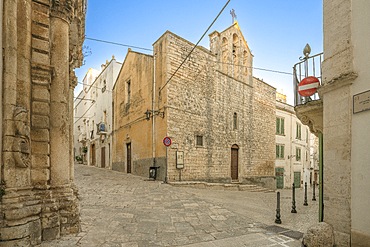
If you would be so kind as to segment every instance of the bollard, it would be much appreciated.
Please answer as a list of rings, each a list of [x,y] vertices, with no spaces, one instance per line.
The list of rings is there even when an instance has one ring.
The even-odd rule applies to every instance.
[[[275,223],[280,224],[282,223],[280,217],[281,217],[280,212],[280,192],[277,192],[277,203],[276,216]]]
[[[292,208],[291,213],[297,213],[296,209],[295,200],[295,186],[293,182],[292,193]]]
[[[313,196],[312,201],[316,201],[315,192],[315,181],[313,184]]]
[[[307,206],[308,206],[307,199],[307,182],[305,182],[305,189],[304,200],[304,204],[302,205]]]

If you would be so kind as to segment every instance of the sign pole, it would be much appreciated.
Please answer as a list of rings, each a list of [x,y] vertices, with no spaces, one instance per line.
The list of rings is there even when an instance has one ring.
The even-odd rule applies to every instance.
[[[166,146],[166,161],[165,176],[165,181],[163,182],[168,183],[168,146]]]
[[[168,181],[168,147],[171,146],[172,142],[171,138],[167,136],[165,138],[164,136],[163,143],[166,147],[166,161],[165,176],[165,181],[163,182],[167,183]]]

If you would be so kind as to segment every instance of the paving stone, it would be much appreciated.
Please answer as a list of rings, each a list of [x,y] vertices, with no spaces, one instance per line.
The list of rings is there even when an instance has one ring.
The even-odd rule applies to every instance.
[[[81,197],[81,216],[82,232],[72,237],[63,237],[59,240],[43,243],[40,247],[57,246],[98,246],[102,247],[111,246],[189,246],[194,247],[237,246],[300,246],[300,231],[295,228],[297,216],[310,219],[310,206],[304,215],[289,215],[290,219],[285,219],[286,224],[280,226],[274,225],[274,209],[270,202],[276,202],[275,194],[268,193],[237,191],[222,191],[184,188],[179,186],[172,186],[155,181],[145,181],[140,177],[82,165],[76,165],[75,172],[76,181]],[[300,222],[303,226],[312,222]],[[265,212],[269,212],[272,207],[271,215]],[[87,173],[91,176],[83,176]],[[289,190],[286,194],[290,194]]]

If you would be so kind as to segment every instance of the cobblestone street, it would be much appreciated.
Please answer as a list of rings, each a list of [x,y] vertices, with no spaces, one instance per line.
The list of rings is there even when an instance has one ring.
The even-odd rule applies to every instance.
[[[182,187],[177,187],[157,181],[148,181],[148,179],[118,172],[80,165],[76,164],[75,180],[79,189],[82,229],[78,235],[70,235],[58,240],[42,243],[41,247],[52,246],[99,246],[103,247],[114,246],[187,246],[196,247],[219,246],[301,246],[299,240],[306,229],[318,219],[317,209],[319,201],[312,201],[309,193],[309,206],[303,207],[303,189],[296,189],[298,214],[291,214],[291,190],[281,190],[281,225],[275,225],[276,193],[201,189]]]

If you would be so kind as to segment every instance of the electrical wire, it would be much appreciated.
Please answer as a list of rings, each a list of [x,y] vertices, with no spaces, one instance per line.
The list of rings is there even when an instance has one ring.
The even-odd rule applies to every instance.
[[[175,71],[167,81],[159,90],[158,92],[160,93],[163,89],[171,80],[177,72],[182,66],[186,61],[194,50],[198,45],[209,30],[213,25],[224,10],[228,4],[229,4],[230,0],[228,0],[224,6],[212,22],[206,30],[198,41],[194,46],[190,52],[188,54],[183,61],[178,67]]]
[[[93,38],[87,37],[86,37],[85,35],[85,39],[99,42],[111,44],[121,46],[137,49],[139,49],[149,51],[153,51],[152,49],[144,48],[136,46],[129,45],[115,42],[109,41]]]
[[[202,60],[211,61],[215,63],[230,65],[231,65],[253,69],[258,70],[274,73],[277,73],[289,75],[293,75],[293,73],[289,72],[276,70],[258,67],[251,67],[243,65],[237,65],[235,64],[218,61],[215,61],[207,59],[201,59],[201,58],[198,60]],[[91,40],[98,42],[113,44],[118,45],[131,47],[135,47],[136,49],[140,49],[150,51],[154,51],[151,49],[140,47],[129,45],[122,44],[108,41],[98,39],[88,38]],[[88,84],[84,84],[79,82],[79,84],[87,85]],[[164,53],[163,51],[162,53]]]

